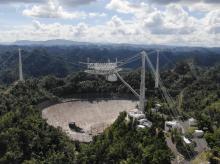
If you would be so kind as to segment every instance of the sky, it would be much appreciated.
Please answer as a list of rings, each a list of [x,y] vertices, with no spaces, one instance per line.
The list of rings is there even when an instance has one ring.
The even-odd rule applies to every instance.
[[[0,42],[13,42],[17,40],[28,40],[39,41],[55,39],[64,39],[82,42],[103,43],[121,43],[144,44],[182,45],[187,46],[205,46],[207,47],[220,46],[220,0],[0,0]]]

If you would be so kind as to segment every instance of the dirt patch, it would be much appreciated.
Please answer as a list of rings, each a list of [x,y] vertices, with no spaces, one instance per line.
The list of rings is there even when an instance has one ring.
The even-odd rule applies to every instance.
[[[42,112],[42,117],[46,119],[49,124],[55,127],[61,127],[73,140],[77,140],[81,142],[88,142],[92,140],[92,136],[94,136],[104,131],[104,129],[113,123],[117,118],[120,112],[125,111],[129,111],[135,108],[137,104],[137,101],[125,100],[100,100],[98,101],[76,101],[63,103],[54,105],[44,109]],[[69,127],[69,122],[75,122],[77,126],[83,129],[84,133],[79,133],[72,131]]]

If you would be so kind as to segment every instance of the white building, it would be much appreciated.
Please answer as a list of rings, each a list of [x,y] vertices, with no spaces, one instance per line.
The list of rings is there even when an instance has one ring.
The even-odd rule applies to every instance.
[[[146,127],[151,128],[152,126],[152,122],[147,119],[140,119],[139,121],[140,125],[142,125]]]
[[[189,139],[184,136],[182,136],[183,140],[186,144],[191,144],[192,143]]]
[[[196,137],[203,137],[204,133],[204,131],[202,130],[195,130],[194,134],[192,134]]]
[[[139,125],[137,125],[137,128],[147,128],[145,127],[150,128],[152,127],[152,122],[145,118],[145,114],[141,111],[137,109],[135,109],[133,110],[129,112],[128,111],[128,116],[133,118],[137,120],[139,123]]]
[[[148,121],[142,123],[141,125],[145,126],[146,127],[151,128],[152,126],[152,121],[151,123],[148,119]]]
[[[159,107],[160,109],[162,105],[158,103],[157,104],[156,102],[155,107],[159,109]]]
[[[137,128],[142,129],[147,128],[145,126],[141,125],[137,125]]]
[[[180,123],[178,121],[174,120],[172,121],[165,121],[165,131],[168,131],[172,129],[182,129]]]
[[[189,126],[196,126],[197,124],[197,120],[193,118],[191,118],[187,121],[189,122]]]
[[[128,116],[129,116],[138,120],[143,119],[145,118],[145,114],[141,111],[137,109],[135,109],[133,110],[129,112],[128,111]]]

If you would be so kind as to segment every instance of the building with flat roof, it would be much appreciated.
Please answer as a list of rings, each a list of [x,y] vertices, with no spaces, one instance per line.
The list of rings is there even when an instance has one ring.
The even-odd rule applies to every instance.
[[[189,139],[184,136],[182,136],[183,141],[187,144],[191,144],[192,143]]]
[[[189,126],[196,126],[197,124],[197,120],[193,118],[190,118],[189,120],[188,118]]]
[[[182,128],[179,122],[175,120],[171,121],[165,121],[165,131],[168,131],[174,129],[180,129],[182,132]]]

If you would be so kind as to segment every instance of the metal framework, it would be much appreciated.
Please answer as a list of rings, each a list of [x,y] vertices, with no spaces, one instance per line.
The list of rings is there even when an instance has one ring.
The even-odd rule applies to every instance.
[[[87,59],[87,63],[83,63],[87,65],[87,70],[85,70],[86,73],[98,75],[102,75],[106,76],[106,80],[110,81],[112,82],[117,81],[117,77],[116,73],[122,70],[120,69],[122,68],[118,68],[118,63],[116,58],[116,62],[111,62],[108,58],[108,62],[106,63],[92,63],[88,62],[91,60]],[[113,70],[115,71],[112,71]]]
[[[91,60],[87,59],[87,63],[82,63],[87,65],[87,70],[84,71],[87,73],[98,75],[104,75],[108,81],[117,81],[118,78],[124,85],[128,87],[133,94],[139,99],[139,110],[143,112],[145,108],[145,101],[146,103],[145,94],[145,71],[146,59],[147,53],[144,51],[142,51],[142,52],[134,56],[135,57],[130,58],[120,65],[118,65],[118,62],[116,58],[116,62],[112,63],[109,59],[107,63],[92,63],[88,62]],[[139,94],[120,76],[119,71],[123,70],[120,68],[119,67],[130,62],[132,62],[136,60],[136,59],[140,57],[140,54],[142,59],[141,75],[140,94]]]
[[[126,82],[120,75],[117,71],[116,73],[117,77],[126,85],[124,86],[127,86],[135,96],[139,99],[140,99],[140,95]]]

